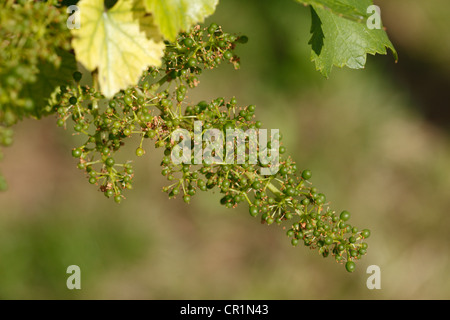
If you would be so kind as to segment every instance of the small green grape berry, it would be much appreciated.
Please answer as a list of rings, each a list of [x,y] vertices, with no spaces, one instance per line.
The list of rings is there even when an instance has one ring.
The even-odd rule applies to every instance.
[[[346,221],[350,219],[350,213],[348,211],[344,210],[345,211],[342,211],[340,215],[340,219],[343,221]]]
[[[116,101],[112,100],[110,100],[109,103],[109,107],[113,108],[113,109],[117,107],[117,105]]]
[[[189,203],[191,199],[189,195],[184,195],[183,199],[185,203]]]
[[[72,106],[73,105],[77,104],[77,100],[78,101],[76,97],[74,96],[73,96],[69,98],[69,102]]]
[[[81,80],[82,76],[83,75],[79,72],[77,71],[73,73],[73,79],[77,82],[79,82]]]
[[[252,183],[252,188],[256,190],[260,189],[261,188],[261,184],[257,181],[256,181]]]
[[[310,170],[304,170],[302,173],[302,178],[306,180],[309,180],[312,176],[312,174]]]
[[[114,197],[114,201],[119,204],[120,204],[120,203],[122,200],[122,196],[121,195],[117,195]]]
[[[219,26],[215,23],[213,23],[209,26],[208,31],[209,34],[214,34],[216,31],[218,27]]]
[[[239,37],[238,37],[236,41],[240,43],[244,44],[248,42],[248,37],[244,35],[243,35]]]
[[[97,181],[98,180],[94,177],[90,177],[89,182],[91,184],[95,184]]]
[[[285,190],[285,194],[289,196],[294,196],[296,192],[295,188],[291,187],[289,187]]]
[[[131,96],[129,95],[125,95],[124,97],[124,101],[126,105],[131,106],[133,102],[133,100]]]
[[[189,48],[193,46],[194,42],[191,38],[186,38],[183,40],[183,44],[187,47]]]
[[[288,237],[293,237],[295,235],[295,231],[291,229],[289,229],[286,234]]]
[[[72,152],[72,156],[75,158],[77,158],[81,157],[82,153],[82,150],[80,149],[73,149]]]
[[[257,216],[259,211],[257,207],[255,206],[250,206],[249,211],[250,215],[254,217],[256,217]]]
[[[109,198],[113,196],[114,195],[114,191],[111,189],[109,189],[105,191],[105,196],[107,196]]]
[[[300,241],[296,238],[294,238],[291,240],[291,244],[294,246],[296,246],[299,242]]]
[[[361,231],[361,236],[364,238],[368,238],[370,235],[371,234],[369,229],[365,229]]]
[[[230,51],[226,51],[223,55],[224,59],[229,60],[231,60],[233,57],[233,53]]]
[[[352,261],[347,261],[346,265],[345,266],[346,270],[349,272],[354,272],[355,268],[356,268],[356,264]]]
[[[189,67],[195,67],[197,63],[197,60],[194,58],[190,58],[187,63]]]
[[[331,245],[333,243],[333,239],[331,237],[327,236],[326,238],[325,236],[324,243],[327,245]]]
[[[109,167],[110,167],[114,166],[115,162],[115,161],[112,157],[108,157],[105,161],[105,164]]]
[[[140,147],[136,149],[136,155],[139,157],[143,156],[145,153],[144,149]]]

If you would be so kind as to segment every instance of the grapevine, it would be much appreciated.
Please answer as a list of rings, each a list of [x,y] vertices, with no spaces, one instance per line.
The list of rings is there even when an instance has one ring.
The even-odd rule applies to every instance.
[[[210,154],[223,160],[211,162],[195,154],[195,148],[207,149],[213,141],[196,140],[195,131],[214,130],[224,136],[230,132],[256,132],[264,130],[262,122],[256,119],[256,105],[239,105],[237,98],[226,99],[221,97],[208,101],[190,102],[187,93],[198,86],[201,73],[227,63],[239,70],[241,61],[234,51],[237,46],[248,42],[247,36],[228,33],[215,23],[203,28],[200,23],[215,10],[218,0],[197,0],[187,1],[175,0],[170,5],[161,0],[78,1],[85,27],[70,31],[65,8],[60,0],[42,1],[7,0],[0,3],[0,146],[10,146],[13,141],[13,125],[23,118],[55,115],[57,127],[75,131],[81,142],[70,151],[90,185],[98,189],[108,198],[119,204],[126,199],[127,191],[132,189],[135,176],[132,159],[122,160],[120,152],[124,146],[132,144],[138,158],[150,152],[147,147],[150,142],[165,152],[161,162],[161,173],[169,182],[162,190],[171,198],[180,198],[188,204],[197,193],[217,191],[221,194],[220,204],[228,208],[245,206],[250,216],[260,220],[261,224],[282,226],[293,247],[302,243],[325,257],[331,256],[351,273],[355,270],[355,261],[366,255],[370,231],[351,225],[349,211],[335,212],[325,195],[311,183],[312,171],[300,168],[287,153],[282,133],[271,133],[268,143],[247,141],[244,134],[244,153],[234,152],[224,162],[219,150],[213,148]],[[389,48],[397,60],[397,54],[384,29],[370,30],[363,23],[368,19],[367,7],[373,4],[371,0],[364,0],[357,3],[322,0],[295,0],[311,7],[312,20],[311,33],[312,58],[318,70],[327,78],[333,67],[363,68],[368,54],[386,54]],[[182,163],[173,162],[173,155],[180,151],[174,138],[180,131],[188,133],[194,153],[186,156]],[[262,160],[275,152],[279,157],[276,163]],[[0,173],[0,190],[6,190],[6,181]],[[83,73],[77,70],[76,62],[82,63],[87,71]],[[249,154],[256,149],[256,158]],[[92,75],[92,80],[82,79]]]
[[[163,188],[170,198],[180,197],[188,204],[196,193],[216,189],[223,195],[219,202],[230,209],[246,203],[250,216],[259,218],[262,224],[289,225],[287,235],[294,247],[301,242],[312,249],[317,249],[324,258],[331,254],[337,262],[344,263],[348,271],[354,271],[354,261],[366,254],[367,244],[364,240],[369,237],[370,231],[366,229],[361,230],[349,224],[350,215],[348,210],[338,214],[330,209],[325,195],[310,183],[312,175],[310,170],[299,170],[295,162],[286,153],[286,149],[282,144],[279,149],[280,163],[278,172],[270,176],[259,175],[260,168],[268,165],[261,163],[249,164],[247,155],[245,164],[174,164],[170,157],[175,143],[170,139],[175,130],[182,129],[193,132],[196,121],[201,121],[204,128],[221,130],[234,129],[262,129],[262,123],[254,119],[256,106],[239,106],[236,97],[227,101],[221,97],[208,102],[202,101],[192,105],[186,99],[188,91],[199,85],[198,75],[204,70],[212,69],[225,62],[229,62],[237,69],[240,65],[240,59],[234,52],[235,46],[248,41],[246,36],[237,36],[224,32],[221,27],[213,23],[207,28],[195,27],[188,33],[181,33],[174,43],[167,43],[161,68],[148,68],[137,85],[123,90],[108,100],[101,94],[95,81],[92,86],[80,86],[81,72],[73,73],[74,82],[67,86],[62,86],[51,106],[57,117],[57,125],[61,127],[72,126],[75,132],[84,137],[84,143],[71,150],[73,157],[79,160],[77,167],[85,172],[89,183],[97,186],[104,195],[118,203],[125,199],[125,191],[132,188],[134,172],[131,160],[121,163],[116,160],[118,152],[123,145],[137,136],[139,143],[136,147],[136,155],[140,157],[145,154],[144,141],[152,140],[156,148],[164,148],[164,156],[161,161],[162,175],[166,176],[169,184]],[[282,134],[272,138],[282,141]],[[266,147],[259,145],[259,153]]]

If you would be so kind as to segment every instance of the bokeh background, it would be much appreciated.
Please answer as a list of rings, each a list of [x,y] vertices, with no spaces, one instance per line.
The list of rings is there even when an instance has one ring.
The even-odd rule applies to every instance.
[[[293,248],[281,227],[263,225],[249,216],[245,206],[227,209],[219,205],[220,194],[198,193],[187,206],[181,199],[170,200],[160,191],[166,182],[160,171],[161,152],[148,143],[146,157],[135,159],[136,177],[134,189],[120,206],[106,198],[88,183],[70,155],[75,139],[70,132],[56,127],[54,117],[40,121],[28,120],[16,126],[16,143],[5,151],[6,157],[0,165],[10,185],[8,192],[0,194],[0,298],[5,299],[450,299],[450,135],[450,32],[450,3],[446,0],[411,0],[379,1],[385,26],[401,58],[396,65],[392,56],[370,56],[365,70],[334,69],[328,81],[315,71],[308,46],[310,22],[309,10],[291,0],[221,0],[216,14],[205,23],[217,22],[227,31],[248,35],[250,42],[236,49],[242,60],[242,70],[236,71],[227,64],[201,75],[199,88],[188,93],[192,101],[236,96],[241,105],[256,104],[258,117],[266,128],[280,128],[284,133],[284,143],[300,168],[313,170],[312,182],[327,196],[336,212],[346,209],[352,213],[352,225],[372,229],[368,253],[357,265],[357,270],[351,275],[331,258],[325,259],[302,245]],[[81,290],[68,290],[66,268],[73,263],[81,268]],[[368,290],[366,268],[374,264],[381,267],[381,290]],[[130,141],[130,151],[136,146]]]

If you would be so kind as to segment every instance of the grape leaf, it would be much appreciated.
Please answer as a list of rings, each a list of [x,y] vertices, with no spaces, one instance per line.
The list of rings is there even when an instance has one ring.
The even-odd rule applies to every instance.
[[[72,29],[74,37],[72,44],[78,61],[82,63],[90,72],[98,68],[98,77],[102,93],[109,99],[119,91],[137,83],[144,70],[151,66],[160,66],[165,45],[160,39],[160,35],[154,33],[155,29],[145,29],[145,25],[140,18],[141,13],[134,4],[134,1],[120,0],[109,10],[105,9],[103,0],[81,0],[78,5],[80,10],[81,29]],[[154,36],[149,39],[149,34]]]
[[[366,63],[367,54],[387,54],[387,49],[391,50],[396,60],[398,59],[397,53],[383,28],[379,29],[368,29],[366,22],[368,17],[367,8],[373,4],[372,0],[296,0],[302,3],[311,4],[312,21],[311,28],[312,37],[309,42],[312,47],[312,60],[316,65],[316,69],[320,71],[324,76],[328,77],[334,65],[341,68],[345,66],[355,69],[363,69]]]
[[[367,17],[366,11],[368,6],[364,7],[363,1],[357,0],[353,0],[348,1],[342,0],[343,1],[337,0],[296,0],[296,1],[306,5],[310,5],[316,8],[326,9],[332,12],[333,14],[347,18],[347,19],[359,21]]]
[[[155,22],[163,36],[170,41],[175,41],[177,34],[181,31],[186,31],[194,24],[203,22],[206,16],[213,14],[218,3],[218,0],[144,0],[148,12],[152,13],[154,16]]]

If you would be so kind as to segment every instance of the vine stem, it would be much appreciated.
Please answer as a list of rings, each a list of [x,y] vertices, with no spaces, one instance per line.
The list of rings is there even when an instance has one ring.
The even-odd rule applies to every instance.
[[[274,185],[270,182],[265,186],[272,192],[272,193],[279,197],[281,197],[283,193]],[[261,178],[261,176],[259,174],[251,172],[245,172],[245,174],[249,179],[254,180],[257,178]]]
[[[91,73],[92,77],[93,87],[97,93],[99,90],[98,73],[98,71],[96,70]],[[93,102],[93,108],[94,110],[98,110],[98,102],[96,98]]]

